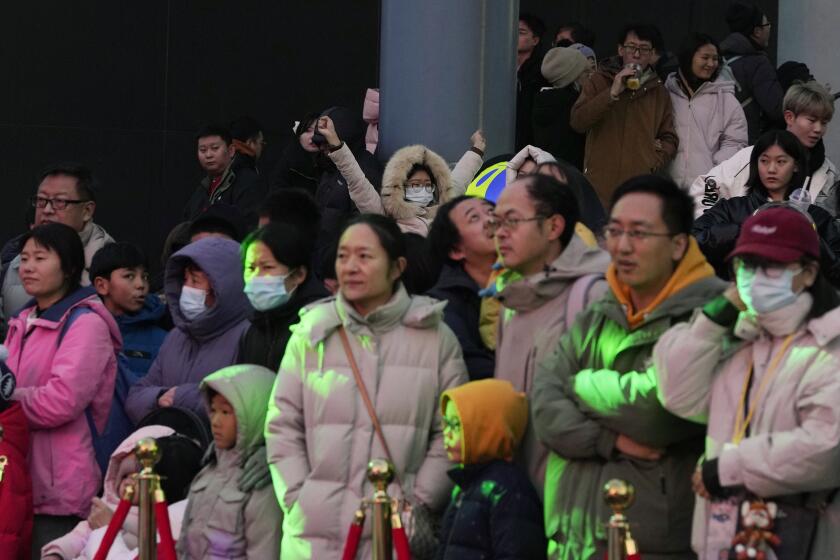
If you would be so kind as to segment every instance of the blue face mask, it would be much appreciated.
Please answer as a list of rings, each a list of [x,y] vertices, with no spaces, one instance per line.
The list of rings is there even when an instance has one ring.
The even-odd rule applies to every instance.
[[[760,268],[750,269],[742,266],[736,269],[736,284],[740,297],[750,312],[759,314],[772,312],[790,305],[796,302],[797,296],[792,289],[792,280],[801,270],[792,270],[786,268],[771,276]]]
[[[286,290],[285,281],[289,274],[281,276],[256,276],[247,281],[245,285],[244,292],[254,308],[259,311],[265,311],[276,308],[286,303],[292,295]]]
[[[191,321],[207,309],[206,301],[207,291],[184,285],[179,300],[179,306],[183,315],[186,319]]]

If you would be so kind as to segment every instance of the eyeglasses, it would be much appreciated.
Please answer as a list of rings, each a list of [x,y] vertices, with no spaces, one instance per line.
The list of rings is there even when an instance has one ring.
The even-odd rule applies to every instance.
[[[459,419],[449,419],[444,416],[441,420],[441,424],[442,430],[449,430],[455,432],[459,432],[461,429],[461,424]]]
[[[546,217],[541,215],[537,215],[530,218],[494,218],[485,222],[484,228],[490,232],[495,233],[503,227],[509,231],[515,231],[521,223],[532,222],[544,220]]]
[[[425,184],[413,184],[409,183],[409,184],[404,185],[406,189],[410,189],[415,190],[424,189],[426,193],[431,193],[435,191],[436,185],[431,183]]]
[[[621,47],[626,51],[633,52],[640,55],[644,56],[650,54],[654,48],[647,46],[643,46],[631,44],[626,44]]]
[[[759,262],[745,259],[740,257],[733,258],[733,263],[736,269],[741,269],[754,274],[757,270],[761,270],[768,278],[776,279],[781,278],[787,269],[787,265],[782,263],[768,262]],[[794,276],[804,271],[801,266],[796,269],[792,270]]]
[[[649,238],[654,237],[673,237],[672,233],[663,233],[651,232],[643,230],[627,230],[614,226],[606,226],[603,231],[604,238],[609,241],[617,241],[626,234],[628,238],[631,242],[643,242]]]
[[[31,205],[39,209],[44,209],[49,203],[55,211],[60,211],[65,210],[69,204],[81,204],[89,202],[91,200],[79,200],[56,198],[52,199],[44,197],[40,197],[36,196],[31,198]]]

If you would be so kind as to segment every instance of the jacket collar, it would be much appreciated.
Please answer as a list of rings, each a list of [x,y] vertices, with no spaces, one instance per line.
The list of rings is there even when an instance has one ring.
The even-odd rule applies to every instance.
[[[481,288],[463,268],[459,263],[447,262],[442,265],[440,274],[437,282],[433,289],[445,289],[460,288],[477,295]]]
[[[78,303],[96,294],[94,287],[88,286],[86,287],[81,287],[66,296],[58,302],[41,313],[39,319],[56,323],[58,323],[67,312]],[[23,307],[25,309],[37,305],[36,300],[33,299]]]
[[[573,235],[568,245],[546,270],[528,278],[522,278],[512,282],[500,290],[497,297],[505,307],[520,312],[526,312],[540,307],[560,294],[567,286],[578,278],[587,274],[603,274],[609,265],[611,257],[599,247],[590,248],[578,235]]]

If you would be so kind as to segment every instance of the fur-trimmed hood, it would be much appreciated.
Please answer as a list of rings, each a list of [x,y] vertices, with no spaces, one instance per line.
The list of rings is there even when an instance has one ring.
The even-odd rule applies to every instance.
[[[386,166],[383,175],[381,195],[383,206],[387,215],[398,221],[421,217],[432,220],[438,207],[453,198],[451,174],[447,163],[441,156],[422,145],[412,145],[400,149],[391,157]],[[425,165],[431,170],[434,183],[437,187],[434,194],[435,199],[428,207],[422,208],[405,200],[404,186],[412,167],[417,164]]]

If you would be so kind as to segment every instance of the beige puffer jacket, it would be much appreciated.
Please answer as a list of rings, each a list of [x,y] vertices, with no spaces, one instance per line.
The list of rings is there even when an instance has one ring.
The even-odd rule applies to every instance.
[[[359,210],[364,213],[384,214],[396,220],[402,231],[420,234],[425,237],[440,205],[465,193],[468,185],[482,165],[482,157],[472,150],[466,151],[451,172],[444,159],[436,153],[422,145],[407,146],[397,151],[388,162],[383,173],[381,198],[365,176],[346,144],[329,155],[348,184],[351,198]],[[415,163],[425,165],[431,170],[436,188],[433,201],[429,206],[421,207],[405,200],[404,186]]]
[[[840,487],[840,343],[840,308],[836,308],[817,318],[802,320],[811,307],[801,302],[785,311],[796,328],[789,348],[782,354],[774,373],[759,397],[748,435],[736,445],[730,444],[745,377],[752,359],[754,372],[749,398],[752,403],[786,337],[774,336],[759,328],[742,313],[735,328],[720,326],[698,311],[690,323],[677,324],[661,337],[653,352],[659,399],[669,411],[684,418],[707,424],[705,460],[717,459],[720,482],[726,487],[742,486],[759,497],[772,498],[810,493],[811,499],[830,501],[819,517],[810,556],[813,560],[836,557],[840,547],[840,501],[833,489]],[[719,542],[716,547],[710,537],[709,501],[697,498],[695,504],[692,546],[701,559],[718,558]]]
[[[340,559],[349,526],[362,499],[372,495],[373,488],[366,478],[367,463],[373,459],[387,456],[376,436],[336,329],[346,327],[354,354],[409,499],[442,511],[452,487],[446,473],[451,466],[444,451],[438,402],[443,391],[467,382],[466,368],[457,339],[441,318],[445,304],[425,297],[410,297],[402,286],[388,303],[363,318],[340,296],[306,307],[287,347],[270,402],[266,431],[266,444],[275,490],[285,513],[281,554],[282,560]],[[370,558],[370,523],[366,524],[357,558]],[[390,496],[401,496],[396,482],[389,486]]]

